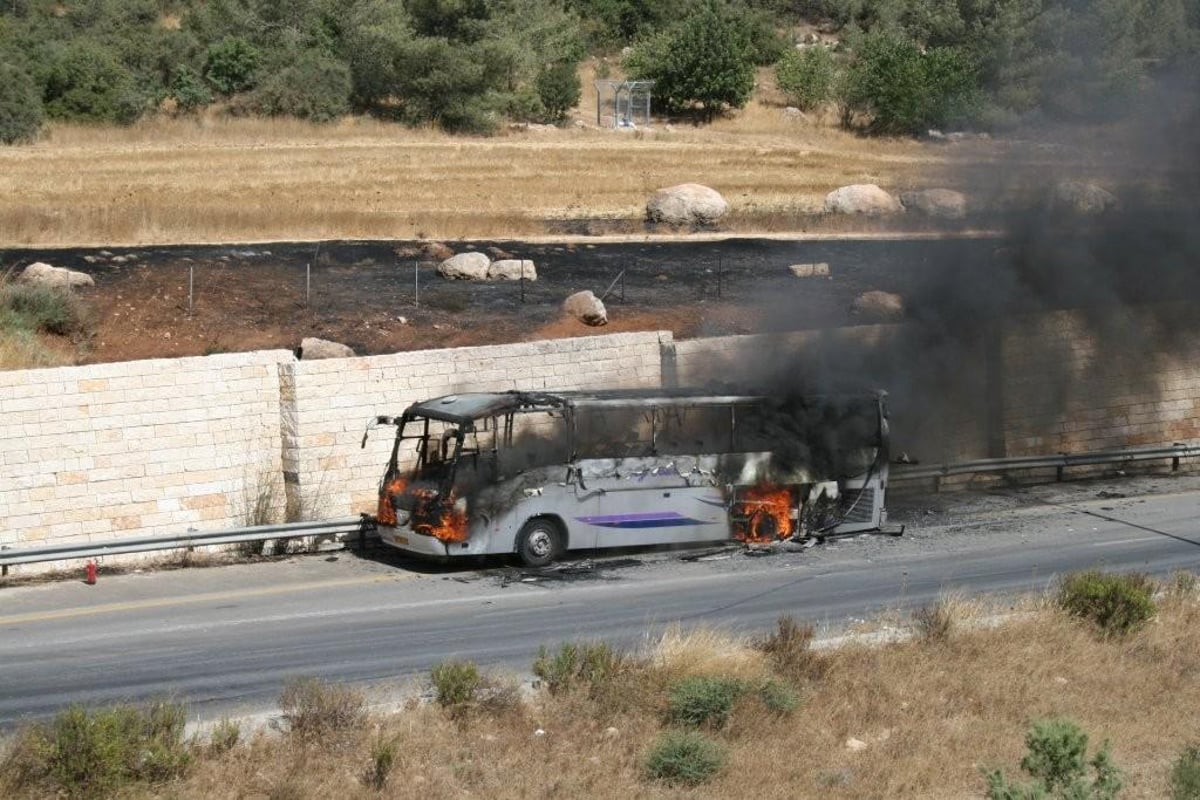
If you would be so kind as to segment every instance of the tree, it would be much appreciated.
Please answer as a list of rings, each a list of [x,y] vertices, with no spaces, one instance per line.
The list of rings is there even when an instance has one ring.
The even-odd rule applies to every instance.
[[[204,75],[221,94],[229,95],[248,90],[255,86],[257,79],[256,73],[262,59],[262,52],[249,42],[239,37],[227,37],[209,46],[205,58]]]
[[[180,111],[190,112],[209,104],[213,101],[213,95],[198,72],[188,65],[183,65],[177,70],[170,87],[170,95]]]
[[[33,79],[25,72],[10,64],[0,62],[0,142],[8,145],[32,141],[36,138],[43,122],[42,102]]]
[[[869,118],[866,127],[869,132],[883,134],[917,134],[929,128],[967,120],[978,100],[975,70],[961,52],[952,48],[931,48],[924,53],[915,41],[900,33],[889,31],[877,31],[868,35],[856,53],[848,73],[844,97],[847,123],[855,112]]]
[[[581,95],[581,83],[574,63],[556,63],[548,66],[537,76],[536,85],[538,96],[545,111],[548,121],[558,124],[565,120],[568,112],[578,103]]]
[[[654,96],[669,114],[698,110],[706,122],[729,108],[740,108],[748,101],[754,86],[754,59],[747,24],[736,8],[714,0],[702,0],[691,13],[675,26],[640,43],[627,58],[626,65],[633,79],[655,80]]]
[[[799,50],[791,49],[784,54],[775,67],[777,85],[785,95],[789,103],[805,110],[813,109],[833,99],[837,69],[832,53],[826,47],[818,46]]]
[[[97,43],[81,39],[70,43],[52,64],[46,77],[43,95],[47,116],[60,119],[128,124],[137,120],[147,107],[147,99],[137,91],[130,73],[109,49]]]
[[[250,96],[248,104],[256,112],[272,116],[293,116],[318,122],[328,122],[348,113],[352,85],[349,68],[344,64],[318,52],[304,50],[293,63],[270,75]]]

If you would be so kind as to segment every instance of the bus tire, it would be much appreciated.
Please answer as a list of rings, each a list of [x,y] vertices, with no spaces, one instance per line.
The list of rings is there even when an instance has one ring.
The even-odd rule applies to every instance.
[[[562,544],[562,539],[559,527],[553,520],[544,517],[528,520],[518,534],[516,550],[520,560],[526,567],[543,567],[552,563],[558,557]]]

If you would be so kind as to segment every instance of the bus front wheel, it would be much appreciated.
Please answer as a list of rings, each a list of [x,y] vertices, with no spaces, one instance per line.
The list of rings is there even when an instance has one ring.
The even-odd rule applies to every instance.
[[[528,521],[519,534],[517,544],[517,554],[524,565],[530,567],[544,567],[553,562],[558,555],[561,545],[560,533],[557,525],[549,519],[540,518]]]

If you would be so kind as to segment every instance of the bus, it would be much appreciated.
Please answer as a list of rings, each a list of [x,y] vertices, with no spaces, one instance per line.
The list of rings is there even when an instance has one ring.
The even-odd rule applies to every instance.
[[[817,396],[735,395],[694,389],[470,392],[433,398],[412,404],[398,416],[377,416],[368,423],[362,446],[373,427],[394,426],[394,441],[379,489],[374,521],[383,543],[411,554],[441,559],[511,553],[529,568],[549,565],[567,551],[736,541],[756,545],[878,530],[887,522],[884,500],[888,477],[888,433],[886,393],[879,391]]]

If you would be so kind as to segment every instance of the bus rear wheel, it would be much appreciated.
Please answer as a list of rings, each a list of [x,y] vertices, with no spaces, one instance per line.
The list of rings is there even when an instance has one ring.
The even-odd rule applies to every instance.
[[[558,526],[549,519],[541,518],[529,520],[519,532],[517,544],[517,554],[522,563],[529,567],[543,567],[552,563],[558,556],[561,546],[561,536]]]

